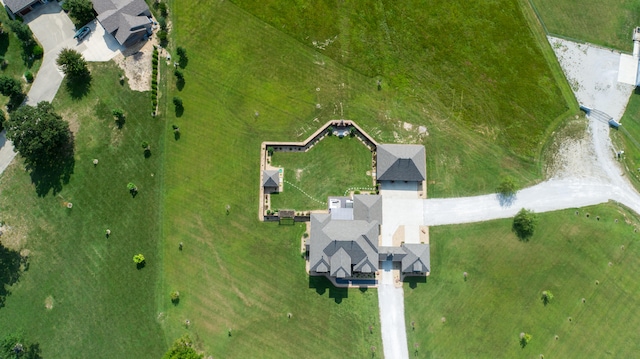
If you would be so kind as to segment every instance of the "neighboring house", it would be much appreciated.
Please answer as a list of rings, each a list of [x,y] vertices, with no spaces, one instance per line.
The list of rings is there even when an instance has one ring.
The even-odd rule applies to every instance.
[[[152,23],[150,19],[151,13],[147,5],[144,0],[93,0],[93,5],[94,9],[98,15],[97,19],[107,32],[113,35],[120,44],[126,47],[133,45],[143,39],[146,35],[151,33]]]
[[[262,178],[263,178],[262,184],[264,189],[265,193],[271,193],[279,191],[279,170],[263,170]]]
[[[402,181],[421,182],[426,179],[426,158],[424,146],[418,145],[381,144],[377,146],[377,153],[376,168],[378,181]]]
[[[27,14],[35,8],[40,5],[44,3],[43,0],[4,0],[5,7],[6,7],[10,15],[14,18],[17,16],[23,16]]]

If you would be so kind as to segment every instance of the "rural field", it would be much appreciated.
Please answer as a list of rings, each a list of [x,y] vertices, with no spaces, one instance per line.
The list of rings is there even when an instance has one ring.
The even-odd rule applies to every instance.
[[[546,357],[577,358],[597,356],[632,357],[639,349],[634,329],[640,322],[633,312],[640,295],[640,288],[634,274],[640,267],[639,233],[633,232],[640,224],[636,215],[612,203],[578,210],[570,210],[541,214],[533,237],[527,242],[520,241],[511,231],[511,219],[467,225],[432,227],[430,232],[432,273],[428,280],[414,288],[405,283],[405,314],[409,347],[412,352],[414,343],[419,343],[419,357],[438,358],[448,357],[537,358],[541,353]],[[533,335],[530,344],[520,347],[519,338],[521,331]],[[546,289],[555,297],[546,305],[542,302],[541,295]],[[415,331],[409,326],[415,320]],[[469,273],[464,281],[463,272]]]
[[[640,189],[640,96],[636,91],[631,96],[624,115],[621,120],[622,125],[618,131],[610,130],[612,140],[614,144],[614,148],[622,150],[625,152],[621,159],[622,163],[625,168],[631,182],[636,189]]]
[[[179,45],[187,50],[189,61],[182,64],[185,86],[176,86],[172,67],[160,61],[160,115],[151,118],[149,93],[132,92],[118,82],[120,71],[112,63],[91,65],[93,79],[89,94],[73,100],[62,86],[53,104],[71,125],[76,141],[75,162],[70,180],[57,191],[37,189],[19,162],[0,177],[0,219],[13,228],[6,235],[17,249],[29,249],[30,264],[0,310],[1,333],[23,329],[48,357],[158,358],[174,340],[187,332],[207,355],[232,358],[339,357],[371,356],[371,346],[382,352],[376,290],[336,289],[323,279],[308,278],[299,248],[304,225],[285,226],[258,222],[259,153],[261,141],[300,141],[316,130],[319,123],[342,118],[355,121],[381,143],[420,143],[426,145],[429,197],[445,197],[492,192],[506,174],[526,185],[542,179],[540,159],[549,135],[562,120],[575,113],[576,105],[540,28],[529,27],[533,14],[515,0],[480,3],[411,1],[353,2],[218,2],[198,1],[169,1],[172,30],[169,47],[173,54]],[[308,168],[318,196],[342,195],[348,182],[371,184],[366,174],[371,160],[369,151],[348,138],[324,143],[338,146],[310,156],[328,170]],[[431,290],[431,279],[407,295],[407,315],[429,316],[429,306],[415,306],[415,302],[428,303],[436,291],[442,295],[433,303],[455,303],[444,291]],[[434,279],[450,252],[439,252],[438,241],[448,235],[438,229],[432,232]],[[455,342],[429,343],[416,328],[415,341],[434,352],[464,350]],[[116,127],[110,111],[119,107],[127,114],[123,128]],[[295,170],[304,165],[301,159],[275,158]],[[137,270],[131,256],[143,252],[148,265]],[[181,96],[185,111],[174,111],[173,96]],[[125,188],[132,181],[141,191],[134,199]],[[151,156],[145,158],[141,145],[145,140],[151,144]],[[336,170],[343,165],[355,171],[348,177]],[[179,303],[171,303],[169,293],[180,291]],[[475,253],[459,243],[461,255]],[[180,127],[180,137],[172,133],[172,125]],[[558,304],[564,300],[560,290],[556,290]],[[331,183],[322,182],[322,176],[331,176]],[[500,331],[490,338],[500,341]],[[107,227],[113,234],[105,239]]]
[[[568,37],[631,53],[633,47],[632,38],[632,32],[635,27],[640,25],[640,3],[633,0],[610,0],[606,1],[590,0],[586,1],[566,0],[528,0],[534,5],[541,19],[550,33]]]
[[[94,75],[90,92],[80,100],[73,100],[62,86],[53,104],[57,112],[70,122],[76,144],[75,160],[68,183],[47,177],[36,179],[37,188],[19,159],[0,178],[0,219],[11,228],[2,235],[3,244],[29,250],[29,267],[16,284],[9,288],[10,294],[0,312],[0,336],[20,330],[32,341],[39,343],[44,357],[58,358],[89,357],[97,358],[160,357],[166,348],[162,328],[158,321],[157,302],[166,296],[157,290],[162,270],[160,223],[160,210],[164,122],[150,117],[150,101],[148,93],[133,92],[118,83],[119,71],[113,63],[90,65]],[[113,108],[122,108],[126,115],[126,124],[119,130],[111,114]],[[142,252],[148,261],[146,267],[137,271],[132,256]],[[153,155],[145,159],[141,141],[150,141]],[[140,193],[133,199],[127,188],[127,182],[135,182]],[[112,231],[110,238],[105,237],[106,228]],[[65,206],[69,201],[74,206],[70,209]],[[93,159],[99,159],[98,165],[93,166]]]

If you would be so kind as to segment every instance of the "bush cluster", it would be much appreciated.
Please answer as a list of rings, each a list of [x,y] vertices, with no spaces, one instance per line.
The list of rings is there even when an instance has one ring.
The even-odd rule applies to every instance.
[[[158,48],[154,48],[152,62],[152,83],[151,81],[152,89],[151,93],[152,99],[152,112],[156,113],[155,112],[157,107],[157,100],[158,80],[157,82],[159,57]]]

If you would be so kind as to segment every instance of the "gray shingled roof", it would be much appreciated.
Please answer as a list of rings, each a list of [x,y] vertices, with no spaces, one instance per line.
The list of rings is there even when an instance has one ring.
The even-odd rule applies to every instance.
[[[363,220],[369,222],[376,221],[380,224],[382,224],[382,197],[378,195],[355,195],[353,205],[354,219],[359,220]]]
[[[418,145],[381,144],[377,146],[377,179],[380,181],[422,181],[426,179],[426,158],[424,146]]]
[[[93,5],[94,9],[98,14],[98,19],[107,32],[113,34],[120,44],[124,44],[130,38],[139,36],[142,31],[146,31],[145,26],[150,26],[147,17],[150,13],[149,9],[144,0],[93,0]]]
[[[377,221],[371,222],[358,220],[344,221],[331,219],[331,214],[311,214],[311,234],[309,244],[309,256],[310,270],[317,272],[328,272],[333,276],[343,275],[350,276],[352,264],[355,271],[360,271],[368,273],[378,271],[378,245],[379,226]],[[345,264],[348,258],[349,266]]]
[[[270,188],[275,187],[279,187],[279,171],[277,170],[263,170],[263,187],[268,187]]]
[[[429,244],[405,244],[402,246],[407,254],[402,260],[401,269],[403,273],[416,272],[426,272],[430,271],[430,253]]]
[[[28,6],[35,3],[39,2],[39,0],[4,0],[4,4],[8,7],[11,12],[16,13],[22,10]]]

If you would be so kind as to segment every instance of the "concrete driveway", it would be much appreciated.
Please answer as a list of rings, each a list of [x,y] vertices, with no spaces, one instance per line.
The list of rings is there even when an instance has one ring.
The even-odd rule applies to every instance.
[[[24,18],[34,34],[43,47],[44,51],[44,56],[42,64],[37,74],[34,82],[27,96],[26,103],[30,105],[34,105],[41,101],[52,101],[56,94],[63,80],[63,73],[57,68],[56,61],[57,57],[61,50],[66,47],[76,49],[77,45],[77,41],[73,37],[75,33],[75,28],[69,17],[65,14],[57,3],[53,2],[39,7]]]
[[[86,61],[93,62],[97,62],[108,61],[124,50],[124,47],[120,45],[112,35],[107,33],[97,20],[94,20],[86,25],[91,28],[90,34],[77,46],[77,50],[82,53]]]

